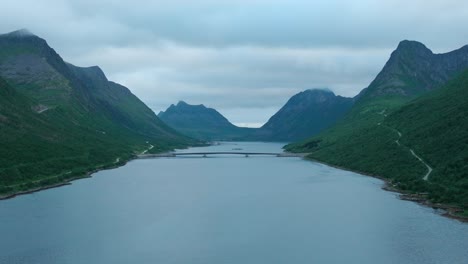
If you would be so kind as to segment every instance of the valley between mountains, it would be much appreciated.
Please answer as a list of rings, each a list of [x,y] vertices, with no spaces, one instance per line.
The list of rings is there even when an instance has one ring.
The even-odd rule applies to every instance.
[[[306,90],[290,98],[285,105],[260,128],[239,128],[231,124],[218,112],[202,105],[192,106],[184,102],[173,105],[158,115],[162,120],[183,134],[205,140],[249,140],[292,142],[284,147],[287,151],[303,153],[309,153],[308,158],[342,168],[383,178],[388,182],[392,190],[398,190],[423,201],[428,201],[433,207],[444,203],[444,208],[454,207],[457,214],[467,215],[468,199],[468,46],[443,54],[435,54],[420,42],[404,40],[400,43],[376,78],[354,98],[348,98],[337,96],[330,91],[317,89]]]
[[[468,46],[443,54],[435,54],[422,43],[404,40],[400,43],[375,79],[354,98],[345,98],[325,89],[309,89],[293,96],[260,128],[236,127],[216,110],[202,105],[194,105],[181,101],[161,112],[157,115],[127,88],[109,80],[99,67],[79,67],[65,61],[43,39],[24,30],[0,35],[0,150],[0,195],[4,197],[66,183],[73,179],[87,176],[90,172],[123,164],[140,153],[158,153],[214,141],[263,141],[288,142],[284,149],[291,152],[309,153],[307,158],[335,166],[384,178],[395,189],[436,204],[444,204],[460,216],[468,216]]]

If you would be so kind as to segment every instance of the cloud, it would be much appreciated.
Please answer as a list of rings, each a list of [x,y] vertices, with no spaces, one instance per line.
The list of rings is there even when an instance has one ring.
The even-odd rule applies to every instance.
[[[173,0],[132,1],[90,0],[18,0],[3,2],[0,11],[0,31],[5,32],[26,28],[44,38],[69,62],[82,66],[100,65],[110,79],[125,85],[157,112],[180,100],[214,107],[236,123],[263,123],[294,94],[308,88],[328,88],[341,95],[352,96],[368,85],[383,66],[392,51],[401,39],[414,39],[424,43],[436,52],[446,52],[467,44],[468,34],[464,27],[468,22],[468,2],[455,0],[440,1],[432,0],[345,1],[253,0],[220,1],[208,0],[193,1]]]
[[[373,78],[388,57],[391,50],[383,49],[311,48],[291,48],[247,46],[216,48],[207,47],[186,46],[166,41],[154,46],[122,47],[106,47],[98,49],[74,59],[75,63],[82,64],[92,60],[100,61],[106,72],[110,72],[109,77],[130,87],[138,95],[154,94],[156,98],[162,98],[152,102],[155,106],[164,103],[168,97],[190,101],[201,100],[196,103],[209,103],[211,100],[216,107],[237,106],[251,107],[256,106],[270,106],[273,102],[277,106],[295,93],[308,88],[327,87],[342,95],[353,96]]]

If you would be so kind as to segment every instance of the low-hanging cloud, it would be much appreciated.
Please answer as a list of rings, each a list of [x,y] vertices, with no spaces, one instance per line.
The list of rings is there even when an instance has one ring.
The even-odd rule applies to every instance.
[[[7,32],[24,27],[44,38],[69,62],[82,66],[100,65],[110,79],[126,85],[146,103],[157,112],[180,100],[215,107],[235,123],[261,124],[294,94],[307,88],[328,88],[340,95],[353,96],[368,85],[382,67],[400,40],[405,39],[419,40],[437,52],[445,52],[467,44],[468,34],[464,27],[468,22],[468,2],[455,0],[440,1],[432,0],[344,1],[332,0],[328,2],[283,0],[274,1],[258,0],[217,1],[211,0],[191,1],[175,0],[171,2],[159,0],[148,1],[34,0],[18,0],[3,2],[0,11],[0,31]]]

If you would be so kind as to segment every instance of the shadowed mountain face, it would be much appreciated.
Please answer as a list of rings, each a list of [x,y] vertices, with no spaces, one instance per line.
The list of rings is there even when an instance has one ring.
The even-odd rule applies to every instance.
[[[231,123],[215,109],[205,107],[204,105],[191,105],[181,101],[176,105],[172,105],[165,111],[161,111],[158,115],[164,122],[181,133],[188,136],[204,140],[239,140],[248,134],[252,130],[248,128],[241,128],[236,126]]]
[[[292,97],[265,125],[260,128],[239,128],[230,123],[227,119],[214,109],[208,108],[202,105],[190,105],[184,102],[180,102],[176,105],[171,105],[166,111],[159,114],[159,117],[170,126],[184,134],[196,138],[207,140],[249,140],[272,141],[291,141],[304,139],[321,131],[335,122],[345,114],[353,104],[353,99],[337,96],[331,91],[317,90],[307,90]]]
[[[155,114],[126,88],[118,84],[108,81],[102,70],[97,67],[81,68],[65,63],[59,55],[42,39],[26,31],[22,30],[0,36],[0,74],[2,94],[0,112],[1,147],[0,154],[0,194],[38,187],[63,181],[67,178],[83,175],[88,170],[126,160],[131,156],[153,145],[152,151],[160,151],[184,146],[195,142],[179,134],[159,120]]]
[[[333,92],[324,90],[314,89],[316,90],[307,90],[297,94],[290,98],[286,104],[274,115],[269,120],[269,121],[256,132],[256,137],[263,140],[276,141],[293,141],[302,140],[318,133],[333,124],[347,112],[353,104],[353,99],[337,96]]]
[[[421,43],[410,41],[403,41],[393,53],[383,69],[372,83],[356,97],[356,102],[347,115],[336,124],[320,134],[305,141],[287,146],[288,151],[309,152],[312,158],[335,165],[388,178],[401,189],[419,192],[428,192],[433,201],[454,202],[467,208],[466,175],[466,155],[468,147],[464,139],[468,138],[467,130],[465,125],[467,75],[468,63],[468,46],[445,54],[434,54]],[[427,167],[410,153],[411,148],[434,169],[432,178],[424,182],[423,177],[427,172]],[[402,133],[401,140],[397,141],[400,137],[398,132]]]
[[[170,128],[159,119],[150,108],[145,105],[141,100],[131,93],[129,89],[121,85],[108,80],[101,69],[96,66],[84,68],[68,64],[67,66],[84,85],[94,103],[95,110],[105,115],[105,117],[121,125],[134,133],[144,136],[166,137],[166,139],[175,138],[179,137],[174,130]]]
[[[182,102],[175,106],[170,107],[159,115],[168,125],[185,134],[197,138],[206,139],[229,140],[237,139],[248,140],[281,141],[294,141],[303,140],[320,132],[339,121],[347,114],[345,120],[341,124],[346,127],[342,129],[350,132],[353,127],[359,130],[355,120],[360,124],[364,124],[371,120],[376,122],[409,100],[437,88],[468,66],[468,46],[445,54],[434,54],[421,43],[413,41],[402,41],[392,54],[389,60],[373,82],[354,99],[337,96],[330,91],[318,90],[307,90],[292,97],[265,125],[258,129],[243,129],[236,127],[214,109],[210,109],[203,106],[191,106]]]

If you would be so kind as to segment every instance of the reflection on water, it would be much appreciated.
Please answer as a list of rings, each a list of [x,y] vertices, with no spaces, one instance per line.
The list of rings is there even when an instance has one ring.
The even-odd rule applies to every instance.
[[[468,225],[436,215],[432,209],[397,199],[395,194],[380,189],[382,181],[295,158],[259,157],[218,157],[210,158],[164,158],[132,161],[124,167],[96,173],[93,178],[76,181],[70,186],[45,191],[0,202],[0,263],[233,263],[466,263],[468,256]],[[282,144],[262,143],[226,143],[219,145],[180,151],[229,151],[240,147],[242,151],[280,152]]]

